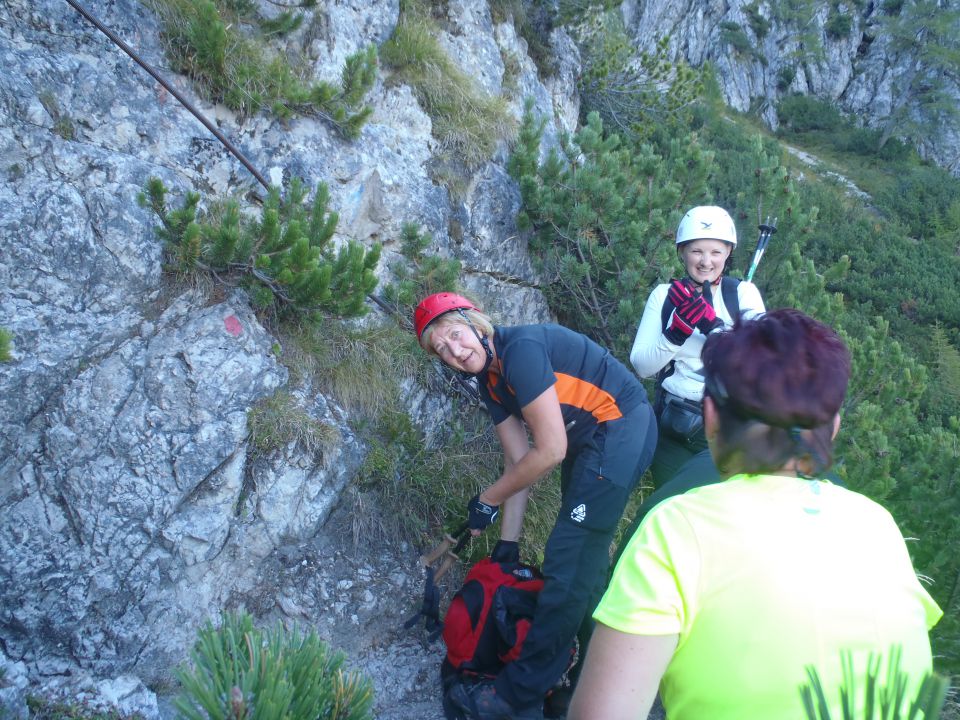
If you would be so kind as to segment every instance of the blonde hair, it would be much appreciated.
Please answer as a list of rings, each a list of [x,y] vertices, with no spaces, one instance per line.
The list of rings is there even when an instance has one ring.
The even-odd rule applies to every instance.
[[[479,332],[482,337],[491,337],[494,331],[492,321],[490,317],[478,310],[470,309],[450,310],[436,318],[425,328],[420,338],[421,347],[430,354],[436,355],[430,340],[434,331],[439,328],[467,321]]]

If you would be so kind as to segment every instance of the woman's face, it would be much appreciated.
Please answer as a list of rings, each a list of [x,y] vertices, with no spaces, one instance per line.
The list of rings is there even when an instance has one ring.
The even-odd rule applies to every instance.
[[[732,246],[728,243],[719,240],[707,239],[699,239],[687,243],[681,247],[680,254],[688,276],[700,285],[707,282],[715,283],[720,279],[726,261],[732,251]]]
[[[433,349],[443,362],[455,369],[466,373],[475,374],[482,372],[487,359],[486,352],[475,332],[465,323],[453,323],[441,325],[434,330],[430,338],[430,343]]]

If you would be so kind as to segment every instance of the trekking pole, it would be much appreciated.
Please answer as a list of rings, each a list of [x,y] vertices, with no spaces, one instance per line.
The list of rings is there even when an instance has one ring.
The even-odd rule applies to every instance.
[[[448,572],[459,559],[459,554],[471,536],[467,523],[463,523],[453,534],[445,534],[441,542],[430,552],[420,557],[419,562],[425,570],[425,578],[424,591],[420,610],[404,622],[404,629],[410,629],[423,617],[425,627],[430,633],[429,638],[431,642],[437,638],[442,630],[442,624],[439,617],[440,590],[436,583]],[[442,558],[440,566],[435,569],[433,564]]]
[[[771,237],[776,231],[777,217],[771,222],[768,215],[767,222],[759,225],[759,235],[756,249],[748,272],[746,278],[748,282],[752,281],[755,272],[763,256]]]

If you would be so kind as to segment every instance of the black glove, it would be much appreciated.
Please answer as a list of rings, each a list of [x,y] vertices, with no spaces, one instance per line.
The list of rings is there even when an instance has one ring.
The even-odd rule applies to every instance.
[[[468,513],[468,526],[470,530],[484,530],[497,519],[499,512],[499,506],[488,505],[480,500],[478,494],[470,500],[467,507]]]
[[[708,335],[715,330],[721,329],[725,326],[723,320],[722,320],[714,315],[713,319],[709,320],[706,316],[696,325],[697,329],[704,335]]]
[[[503,563],[519,563],[519,543],[515,541],[511,541],[499,540],[496,544],[490,556],[494,562]]]

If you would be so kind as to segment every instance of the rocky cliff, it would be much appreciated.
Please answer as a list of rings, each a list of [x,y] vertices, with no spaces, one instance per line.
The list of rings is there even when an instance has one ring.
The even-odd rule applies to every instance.
[[[652,51],[657,38],[669,36],[672,58],[682,58],[697,68],[708,61],[714,66],[726,102],[736,111],[756,110],[773,129],[777,127],[776,103],[779,98],[796,92],[829,100],[870,127],[882,127],[891,113],[900,112],[922,122],[927,111],[905,89],[915,74],[919,45],[900,50],[882,26],[883,2],[804,3],[696,0],[626,0],[621,7],[625,24],[638,47]],[[921,154],[955,174],[960,173],[960,125],[954,117],[934,133],[924,133],[914,139]],[[960,104],[960,87],[955,71],[938,78],[954,105]],[[843,28],[830,24],[839,16]],[[954,38],[960,30],[959,26],[951,34]]]
[[[173,97],[61,0],[12,0],[0,6],[0,174],[0,325],[13,333],[13,361],[0,365],[0,662],[8,705],[21,714],[23,692],[61,689],[155,716],[157,690],[163,687],[173,666],[184,660],[199,625],[226,607],[240,605],[323,628],[325,636],[362,658],[378,643],[366,669],[395,668],[384,684],[379,717],[429,717],[425,710],[402,710],[405,695],[433,691],[436,659],[421,649],[386,649],[383,622],[395,628],[419,601],[415,548],[368,548],[366,559],[348,558],[330,534],[328,519],[367,451],[350,430],[348,412],[308,386],[294,386],[275,353],[275,339],[258,320],[243,292],[179,285],[163,274],[154,218],[135,201],[150,176],[160,177],[176,194],[192,189],[211,197],[260,189],[244,169]],[[229,110],[208,104],[166,66],[155,15],[135,0],[111,0],[89,8],[151,64],[169,76],[274,183],[296,176],[331,186],[331,206],[341,214],[336,239],[384,244],[383,269],[396,257],[401,224],[414,221],[433,236],[432,252],[461,259],[468,288],[507,320],[541,321],[549,316],[514,222],[520,195],[505,171],[506,145],[473,174],[458,197],[430,179],[429,164],[437,149],[428,117],[408,89],[382,70],[369,99],[375,111],[356,141],[346,141],[320,120],[300,118],[283,124],[262,114],[241,122]],[[549,86],[542,83],[511,25],[494,23],[483,0],[456,0],[441,23],[447,52],[487,93],[501,94],[506,54],[520,62],[509,107],[518,119],[527,95],[548,119],[551,142],[576,122],[575,52]],[[309,57],[319,78],[337,80],[345,56],[390,36],[399,14],[396,0],[333,2],[306,14],[305,30],[291,40]],[[283,387],[311,417],[338,428],[340,440],[319,457],[292,446],[255,462],[249,443],[248,409]],[[446,402],[442,396],[408,384],[410,410],[426,426]],[[385,322],[374,307],[366,322]],[[416,664],[430,657],[429,677]]]

